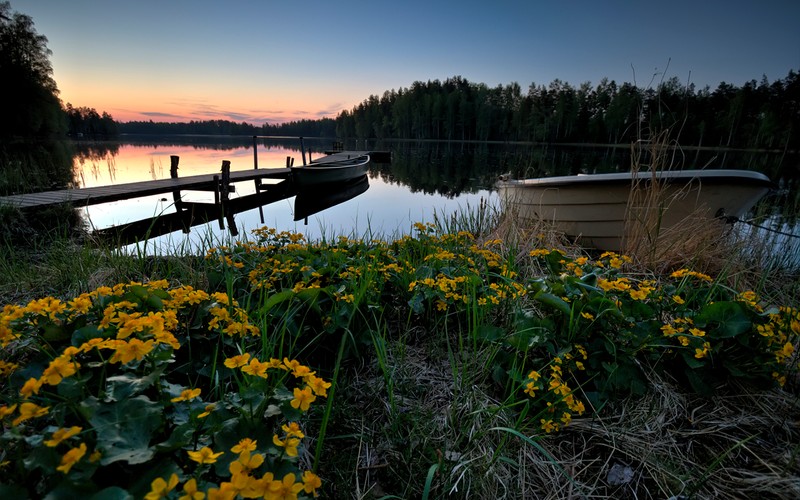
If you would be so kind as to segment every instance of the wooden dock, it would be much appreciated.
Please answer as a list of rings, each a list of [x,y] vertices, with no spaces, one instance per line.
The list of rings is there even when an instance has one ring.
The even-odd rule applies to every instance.
[[[230,162],[223,161],[222,172],[215,174],[204,174],[178,178],[177,173],[178,156],[172,156],[171,179],[161,179],[87,188],[66,189],[0,197],[0,206],[9,206],[20,209],[34,209],[67,203],[77,206],[85,206],[165,193],[175,193],[177,202],[180,191],[189,190],[213,191],[225,199],[232,183],[255,180],[258,191],[268,189],[268,185],[262,185],[260,181],[266,179],[291,180],[291,168],[257,168],[257,155],[254,159],[254,168],[241,171],[230,171]],[[332,151],[309,162],[315,164],[339,161],[369,154],[374,162],[386,162],[391,160],[389,152],[371,151]],[[303,163],[305,163],[305,152],[303,151]]]
[[[185,177],[144,181],[106,186],[60,190],[0,197],[0,205],[5,205],[23,209],[41,208],[64,203],[70,203],[76,206],[85,206],[116,201],[133,198],[186,190],[217,191],[220,180],[221,174],[204,174]],[[230,172],[230,182],[251,181],[257,181],[263,179],[288,179],[290,175],[290,168],[265,168]]]

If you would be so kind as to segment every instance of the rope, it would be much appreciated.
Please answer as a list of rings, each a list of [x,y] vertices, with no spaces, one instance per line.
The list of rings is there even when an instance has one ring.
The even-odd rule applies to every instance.
[[[784,236],[795,238],[800,238],[800,234],[790,233],[753,223],[753,222],[732,217],[726,218],[732,222],[741,222],[756,228],[775,233]]]

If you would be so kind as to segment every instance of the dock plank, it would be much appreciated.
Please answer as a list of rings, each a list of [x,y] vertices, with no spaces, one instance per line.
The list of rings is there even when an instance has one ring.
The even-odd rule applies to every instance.
[[[221,174],[201,174],[174,179],[160,179],[105,186],[48,191],[33,193],[0,197],[0,205],[10,206],[21,209],[36,208],[68,203],[84,206],[183,190],[215,190],[214,177]],[[262,179],[286,179],[290,177],[290,168],[265,168],[239,171],[231,171],[230,176],[230,183]]]

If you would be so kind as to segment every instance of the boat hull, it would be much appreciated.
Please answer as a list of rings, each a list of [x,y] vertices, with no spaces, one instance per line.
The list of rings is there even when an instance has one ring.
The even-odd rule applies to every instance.
[[[591,175],[504,181],[498,183],[499,195],[505,206],[522,220],[549,223],[557,230],[568,236],[579,240],[582,245],[608,251],[621,251],[633,225],[638,224],[647,231],[662,232],[692,220],[724,217],[741,218],[773,187],[767,176],[754,172],[734,170],[685,170],[687,171],[649,172],[635,176],[631,173]],[[658,182],[657,189],[649,190],[653,182]],[[648,197],[647,193],[657,193],[656,197]]]
[[[357,178],[367,174],[370,156],[362,156],[360,157],[346,160],[328,161],[324,158],[304,166],[291,167],[292,180],[295,186],[300,189],[318,186],[326,184],[342,182]]]

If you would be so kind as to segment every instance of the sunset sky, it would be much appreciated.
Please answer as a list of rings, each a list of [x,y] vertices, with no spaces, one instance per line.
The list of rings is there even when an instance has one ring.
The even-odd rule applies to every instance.
[[[587,81],[595,85],[604,77],[645,87],[657,84],[661,78],[677,77],[681,82],[714,88],[722,81],[739,86],[765,74],[769,81],[785,78],[790,70],[800,70],[800,0],[672,0],[668,2],[599,0],[443,1],[380,1],[102,0],[11,0],[11,10],[30,16],[38,33],[47,37],[56,80],[63,102],[108,112],[117,120],[179,121],[221,119],[257,124],[335,116],[374,94],[411,85],[415,80],[444,80],[455,75],[491,86],[518,82],[525,92],[531,83],[546,85],[558,78],[575,86]]]

